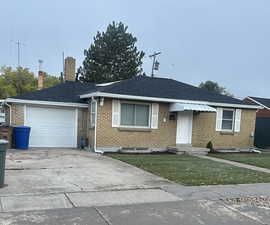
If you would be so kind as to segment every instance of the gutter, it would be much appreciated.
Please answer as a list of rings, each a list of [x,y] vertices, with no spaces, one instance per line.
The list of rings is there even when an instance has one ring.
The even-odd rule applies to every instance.
[[[8,98],[4,101],[14,103],[28,104],[41,105],[59,106],[72,107],[74,107],[87,108],[88,106],[87,104],[81,103],[62,102],[46,101],[31,100],[17,99],[12,98]]]
[[[187,100],[175,99],[163,98],[153,97],[139,96],[131,95],[113,94],[104,92],[100,92],[98,91],[88,94],[80,95],[80,98],[102,97],[116,98],[121,99],[137,100],[148,101],[160,102],[173,103],[178,103],[197,104],[206,105],[220,107],[242,108],[251,109],[262,109],[262,107],[260,106],[253,105],[239,104],[223,103],[215,102],[201,101]]]

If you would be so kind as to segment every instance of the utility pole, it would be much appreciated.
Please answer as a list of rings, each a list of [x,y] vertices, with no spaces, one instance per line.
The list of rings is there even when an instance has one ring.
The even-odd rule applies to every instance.
[[[161,54],[161,52],[154,52],[153,54],[148,57],[153,58],[153,62],[152,67],[151,77],[154,77],[154,70],[158,70],[159,68],[159,63],[156,59],[157,56]]]
[[[17,53],[18,55],[17,54],[18,60],[18,67],[20,67],[20,41],[18,41],[16,42],[17,46]]]
[[[65,74],[64,75],[65,71],[65,61],[64,56],[65,58],[64,52],[62,52],[62,62],[63,70],[60,74],[60,79],[62,84],[64,82],[64,78]]]
[[[20,67],[21,65],[21,45],[26,45],[24,44],[18,40],[17,42],[16,42],[12,40],[10,41],[14,42],[17,46],[17,66]]]

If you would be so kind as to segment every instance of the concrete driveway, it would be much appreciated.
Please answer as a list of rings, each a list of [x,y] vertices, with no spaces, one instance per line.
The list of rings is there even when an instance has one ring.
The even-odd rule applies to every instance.
[[[51,149],[48,150],[11,151],[7,153],[6,172],[6,183],[8,186],[0,190],[0,196],[6,195],[23,194],[30,193],[32,194],[56,193],[86,191],[99,191],[110,190],[129,189],[158,187],[169,182],[164,179],[146,172],[130,165],[104,156],[89,152],[69,149]]]
[[[173,184],[166,180],[116,160],[100,155],[83,151],[55,149],[52,150],[9,151],[7,157],[6,183],[9,185],[0,190],[0,225],[38,225],[61,224],[72,225],[76,224],[81,225],[135,225],[139,224],[156,225],[173,224],[200,225],[241,225],[239,224],[250,225],[270,224],[270,184],[259,184],[189,187]]]
[[[165,184],[170,184],[170,182],[160,177],[151,174],[132,166],[105,156],[89,152],[69,149],[51,149],[48,150],[10,151],[7,153],[6,174],[6,187],[0,189],[0,212],[12,212],[30,210],[38,210],[97,206],[131,204],[170,201],[178,201],[178,197],[158,188]]]

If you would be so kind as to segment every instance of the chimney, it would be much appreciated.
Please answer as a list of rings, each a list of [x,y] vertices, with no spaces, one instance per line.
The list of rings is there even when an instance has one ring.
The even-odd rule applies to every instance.
[[[67,57],[65,58],[64,69],[64,77],[65,81],[75,81],[76,76],[75,74],[76,62],[75,58],[71,57]]]
[[[43,61],[42,60],[38,60],[39,64],[38,79],[38,90],[43,89],[44,85],[44,72],[42,70],[42,65]]]

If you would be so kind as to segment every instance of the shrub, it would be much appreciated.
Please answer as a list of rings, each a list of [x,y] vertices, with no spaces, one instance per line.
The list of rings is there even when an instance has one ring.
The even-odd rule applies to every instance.
[[[211,141],[209,141],[206,146],[206,148],[210,149],[210,152],[214,152],[214,150],[213,145]]]

